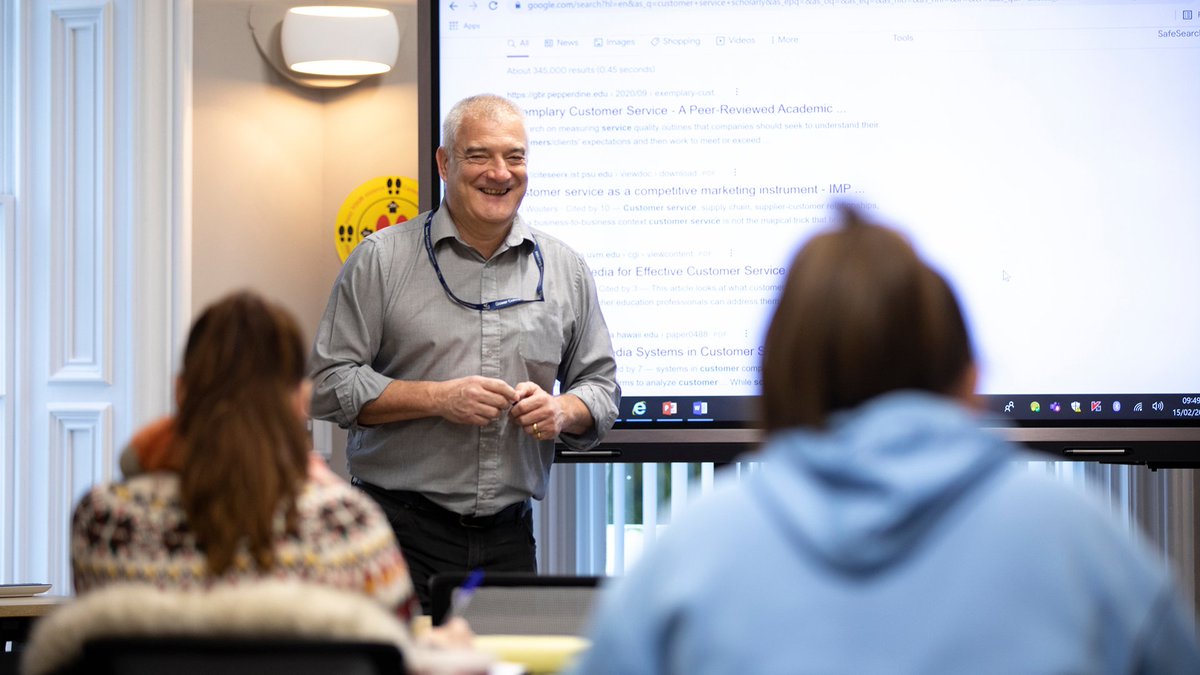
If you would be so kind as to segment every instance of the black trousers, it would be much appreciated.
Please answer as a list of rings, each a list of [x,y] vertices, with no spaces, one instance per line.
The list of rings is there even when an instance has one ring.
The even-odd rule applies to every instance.
[[[426,614],[431,614],[431,598],[429,581],[434,574],[467,571],[478,569],[500,572],[536,572],[536,545],[533,534],[531,506],[527,501],[511,505],[494,515],[481,517],[461,516],[438,505],[416,492],[386,489],[354,478],[352,482],[378,503],[389,520],[411,574],[414,589]]]

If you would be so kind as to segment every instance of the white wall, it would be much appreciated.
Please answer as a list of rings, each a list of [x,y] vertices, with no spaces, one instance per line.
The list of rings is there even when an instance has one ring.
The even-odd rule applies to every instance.
[[[341,90],[303,88],[279,74],[260,54],[248,25],[251,9],[260,28],[295,3],[276,0],[194,0],[193,105],[192,316],[229,291],[248,286],[273,298],[296,314],[311,339],[341,263],[334,244],[337,210],[356,187],[378,176],[418,177],[417,70],[418,53],[417,8],[414,2],[373,2],[392,10],[401,26],[400,54],[393,71]],[[344,474],[344,431],[318,428],[317,440],[328,437],[333,467]]]
[[[382,175],[418,176],[416,5],[402,2],[371,2],[392,9],[402,26],[400,56],[393,71],[345,89],[322,90],[299,87],[276,72],[258,52],[248,25],[249,11],[292,6],[292,2],[236,0],[195,0],[193,79],[193,194],[192,314],[231,290],[248,286],[279,300],[298,316],[311,337],[341,263],[335,247],[334,230],[338,208],[356,186]]]

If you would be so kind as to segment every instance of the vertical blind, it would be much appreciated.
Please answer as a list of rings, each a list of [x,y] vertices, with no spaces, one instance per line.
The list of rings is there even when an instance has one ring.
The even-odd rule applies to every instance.
[[[552,574],[621,575],[689,505],[723,481],[736,481],[756,471],[771,469],[767,464],[743,462],[717,467],[710,463],[629,464],[555,464],[547,500],[535,504],[535,524],[539,550],[539,570]],[[1200,607],[1197,592],[1197,551],[1196,524],[1200,516],[1200,505],[1193,496],[1198,482],[1196,469],[1151,470],[1142,466],[1112,465],[1090,462],[1024,461],[1025,469],[1046,474],[1097,497],[1132,536],[1141,536],[1161,554],[1163,565],[1172,571],[1185,595]]]

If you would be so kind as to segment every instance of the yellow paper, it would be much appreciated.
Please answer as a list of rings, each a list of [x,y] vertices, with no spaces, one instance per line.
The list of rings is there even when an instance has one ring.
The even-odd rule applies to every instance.
[[[532,635],[476,635],[473,646],[479,650],[493,653],[499,660],[523,664],[532,675],[543,675],[562,671],[580,654],[590,646],[590,641],[574,636]]]

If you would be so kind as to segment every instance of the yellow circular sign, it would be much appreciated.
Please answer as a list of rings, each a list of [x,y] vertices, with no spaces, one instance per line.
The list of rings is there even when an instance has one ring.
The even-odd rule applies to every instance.
[[[360,185],[345,200],[339,210],[335,227],[335,244],[340,258],[343,263],[355,247],[366,237],[389,226],[409,220],[419,214],[418,199],[418,180],[406,177],[385,176],[372,179]]]

